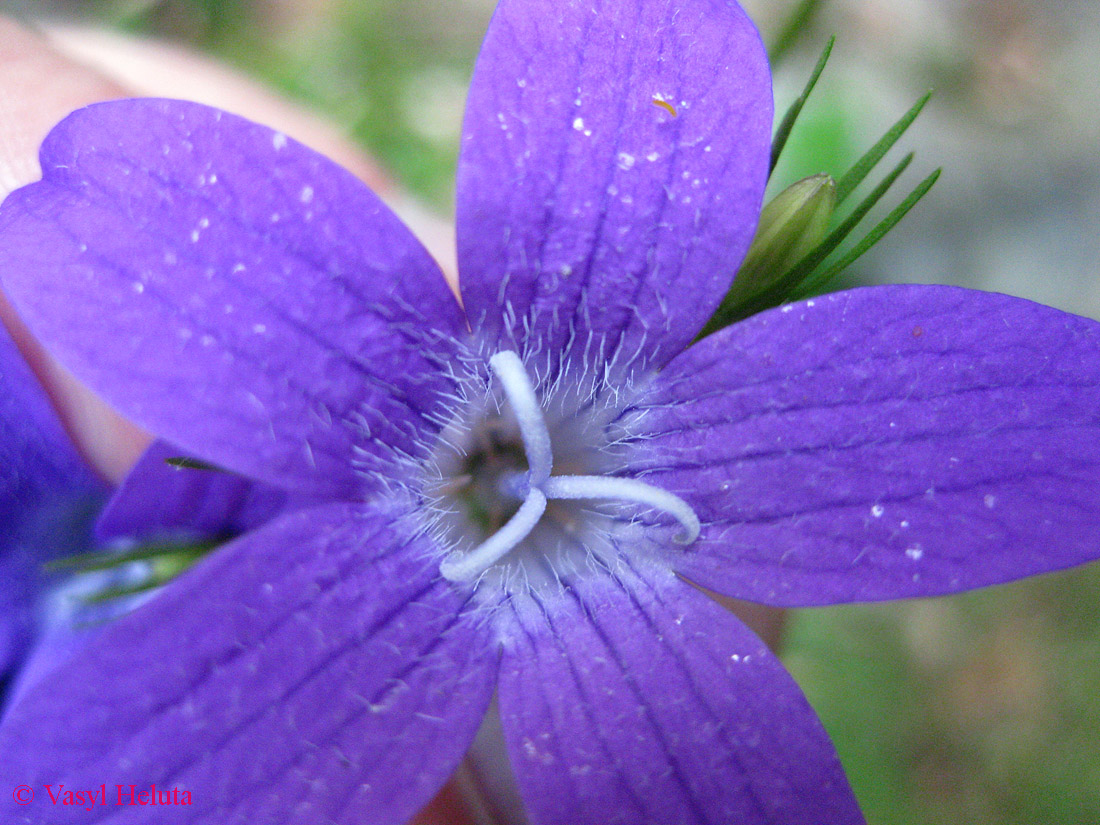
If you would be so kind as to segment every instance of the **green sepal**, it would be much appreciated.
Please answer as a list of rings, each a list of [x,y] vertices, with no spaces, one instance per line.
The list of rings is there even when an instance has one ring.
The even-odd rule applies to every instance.
[[[807,254],[792,267],[760,288],[751,292],[739,300],[731,301],[724,299],[718,310],[699,336],[707,335],[723,327],[762,311],[791,300],[805,282],[810,279],[825,260],[844,240],[882,197],[911,162],[913,155],[909,154],[852,210],[847,217]],[[736,287],[732,287],[726,298],[735,292]]]
[[[122,585],[109,586],[80,597],[86,604],[96,604],[148,591],[168,583],[194,564],[208,552],[210,548],[195,545],[173,552],[168,552],[147,558],[148,568],[145,577],[137,581]]]
[[[165,463],[177,469],[187,469],[225,473],[230,472],[216,465],[193,458],[182,456],[164,458]]]
[[[725,297],[697,338],[702,338],[730,324],[785,302],[815,294],[880,240],[919,202],[939,177],[939,168],[919,183],[903,201],[858,242],[827,264],[828,259],[893,185],[914,158],[910,152],[827,234],[820,224],[807,221],[802,228],[801,242],[794,242],[795,230],[782,234],[782,244],[775,242],[776,226],[782,223],[781,215],[798,212],[796,207],[779,208],[778,202],[799,186],[809,186],[809,181],[828,179],[826,175],[812,176],[791,187],[766,206],[753,245]],[[931,96],[930,92],[921,97],[830,189],[827,208],[824,202],[819,205],[827,220],[838,215],[837,208],[862,182],[911,125]],[[806,90],[792,107],[776,135],[780,151],[789,133],[788,119],[792,125],[804,99],[813,86],[831,47],[830,41]],[[779,156],[773,147],[773,160]]]
[[[856,244],[834,263],[805,280],[800,288],[791,297],[795,299],[806,297],[819,292],[830,281],[853,263],[890,231],[924,196],[939,178],[942,169],[937,168],[916,186],[910,194]]]
[[[908,129],[932,96],[932,92],[928,91],[843,175],[837,183],[837,204],[842,204],[884,156]]]
[[[57,559],[43,565],[44,569],[51,572],[65,571],[80,573],[113,569],[132,562],[153,560],[160,556],[176,554],[182,552],[194,552],[201,555],[216,547],[221,541],[185,542],[156,541],[140,544],[126,551],[97,551],[85,552]]]
[[[64,571],[81,574],[111,570],[135,563],[144,563],[145,567],[139,579],[124,584],[108,586],[80,597],[85,603],[94,604],[146,591],[162,585],[173,579],[219,545],[222,541],[184,542],[161,541],[142,544],[125,551],[96,551],[83,553],[55,560],[44,565],[45,570],[52,572]]]
[[[770,156],[769,177],[774,170],[796,122],[805,104],[816,85],[829,59],[836,39],[835,35],[830,37],[817,62],[802,92],[791,105],[786,112],[778,127],[774,136]]]
[[[802,0],[785,22],[768,49],[769,57],[773,69],[780,64],[796,43],[799,37],[808,27],[820,9],[825,4],[825,0]]]
[[[908,167],[914,157],[913,153],[908,153],[875,187],[828,235],[820,244],[794,267],[783,279],[785,297],[798,286],[808,279],[817,268],[844,241],[867,214],[881,199]]]

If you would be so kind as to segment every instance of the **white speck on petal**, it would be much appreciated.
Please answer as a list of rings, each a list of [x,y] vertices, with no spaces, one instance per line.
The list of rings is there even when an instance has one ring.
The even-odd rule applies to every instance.
[[[880,518],[885,512],[884,507],[878,504],[871,506],[871,515],[876,518]]]
[[[568,278],[573,272],[572,267],[568,264],[563,264],[559,270],[559,275],[564,278]]]
[[[314,195],[314,191],[312,187],[307,185],[302,188],[299,198],[302,203],[310,203],[312,200]]]
[[[908,528],[910,526],[910,522],[907,520],[902,520],[900,523],[900,527],[904,528]]]
[[[991,509],[995,507],[997,500],[995,496],[991,494],[987,494],[984,498],[984,503],[986,507]]]
[[[647,160],[651,162],[655,162],[660,159],[660,154],[656,151],[652,151],[647,156]]]
[[[277,150],[282,150],[287,144],[287,139],[286,135],[280,132],[275,132],[272,137],[272,145]]]
[[[522,742],[522,746],[526,755],[529,759],[536,760],[545,764],[551,764],[555,761],[553,755],[539,750],[534,741],[529,738],[524,738]]]
[[[190,235],[192,243],[198,242],[200,234],[198,229],[194,229],[196,230],[192,230],[191,235]]]
[[[635,163],[635,157],[625,152],[620,152],[618,155],[617,160],[619,168],[625,171],[631,169]]]
[[[144,284],[139,281],[132,282],[132,287],[135,293],[139,294],[143,293],[144,289]]]
[[[584,129],[584,122],[582,117],[576,117],[573,122],[573,126],[574,130],[581,131]]]
[[[905,549],[905,553],[912,561],[919,561],[923,555],[923,550],[918,544]]]
[[[255,334],[263,334],[267,329],[266,325],[261,323],[257,323],[253,325],[252,329]]]

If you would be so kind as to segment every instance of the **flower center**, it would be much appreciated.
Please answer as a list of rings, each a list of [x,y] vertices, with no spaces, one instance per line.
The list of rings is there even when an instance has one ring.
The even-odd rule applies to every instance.
[[[522,449],[490,427],[479,434],[489,446],[473,450],[466,458],[465,471],[450,480],[464,490],[463,499],[472,518],[481,522],[488,536],[471,550],[454,550],[440,565],[441,575],[454,582],[475,581],[514,550],[532,541],[534,533],[550,533],[553,550],[560,550],[561,540],[584,543],[587,537],[577,526],[590,526],[601,519],[597,515],[582,516],[554,502],[601,502],[655,509],[675,519],[682,528],[674,540],[685,545],[694,541],[700,531],[700,522],[690,506],[678,496],[636,479],[596,474],[555,474],[555,446],[542,404],[519,355],[507,349],[492,356],[488,362],[514,417]],[[573,409],[573,415],[564,417],[576,419],[580,411]]]

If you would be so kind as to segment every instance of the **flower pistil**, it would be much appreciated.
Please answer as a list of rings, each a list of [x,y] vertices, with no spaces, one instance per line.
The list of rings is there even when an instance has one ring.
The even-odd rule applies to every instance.
[[[605,475],[552,475],[554,459],[552,440],[538,396],[520,357],[512,350],[502,350],[489,359],[490,368],[500,384],[516,419],[528,467],[525,472],[517,470],[502,474],[496,485],[497,494],[523,502],[508,521],[472,550],[452,552],[440,565],[440,573],[449,580],[458,582],[475,580],[524,541],[544,517],[550,500],[609,500],[637,504],[662,511],[677,520],[683,528],[675,541],[688,545],[697,538],[701,529],[700,521],[690,506],[681,498],[667,491],[636,479]]]

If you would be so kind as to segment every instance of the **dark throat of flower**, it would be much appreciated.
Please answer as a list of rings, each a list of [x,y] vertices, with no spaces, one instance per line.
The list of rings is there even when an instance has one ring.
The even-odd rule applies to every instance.
[[[554,475],[554,447],[539,398],[521,359],[513,350],[503,350],[489,358],[490,369],[503,390],[517,422],[527,466],[527,470],[516,469],[501,473],[497,478],[495,494],[504,499],[520,502],[519,506],[507,521],[472,550],[452,552],[440,565],[440,574],[451,581],[466,582],[475,580],[524,541],[546,515],[549,503],[555,500],[592,500],[634,504],[662,511],[676,520],[682,528],[675,541],[688,545],[697,538],[701,529],[698,517],[683,499],[665,490],[636,479],[604,475]]]

